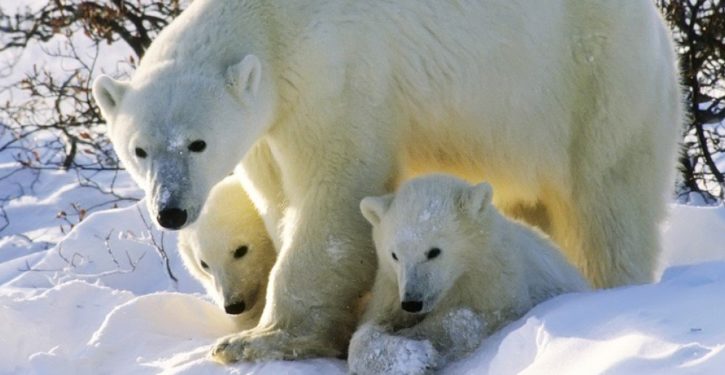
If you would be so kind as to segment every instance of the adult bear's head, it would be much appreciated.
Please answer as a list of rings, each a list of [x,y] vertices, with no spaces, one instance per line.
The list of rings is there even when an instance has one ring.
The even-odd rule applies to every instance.
[[[142,66],[130,82],[117,81],[107,76],[99,76],[93,84],[93,94],[109,127],[109,136],[120,159],[138,184],[145,190],[149,210],[160,226],[169,229],[180,229],[196,220],[212,186],[230,173],[256,141],[262,136],[271,122],[273,107],[270,85],[263,80],[261,62],[255,55],[248,55],[237,63],[221,67],[182,66],[180,62],[172,60],[157,62],[152,66]]]

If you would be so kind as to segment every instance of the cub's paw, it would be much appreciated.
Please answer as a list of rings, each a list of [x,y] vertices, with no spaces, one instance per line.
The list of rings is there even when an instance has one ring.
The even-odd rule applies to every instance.
[[[417,340],[403,339],[396,347],[393,356],[394,360],[392,364],[391,374],[425,374],[430,373],[438,366],[439,354],[433,346],[428,340]]]
[[[417,340],[389,334],[375,327],[365,325],[353,337],[350,345],[349,362],[349,368],[352,373],[361,375],[368,374],[424,374],[431,373],[438,366],[439,355],[429,340]]]

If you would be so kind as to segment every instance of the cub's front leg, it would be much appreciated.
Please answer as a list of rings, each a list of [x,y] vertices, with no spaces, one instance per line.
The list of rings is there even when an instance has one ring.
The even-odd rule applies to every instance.
[[[417,317],[404,313],[400,306],[396,278],[388,272],[379,268],[368,305],[363,318],[364,323],[360,326],[353,336],[350,342],[348,361],[350,372],[360,375],[371,374],[423,374],[433,371],[438,365],[440,355],[429,340],[401,336],[395,332],[395,327],[409,327],[420,321]]]

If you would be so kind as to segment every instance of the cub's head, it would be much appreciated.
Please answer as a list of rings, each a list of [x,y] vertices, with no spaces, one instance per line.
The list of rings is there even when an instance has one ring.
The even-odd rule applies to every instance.
[[[469,250],[481,244],[472,243],[472,238],[479,238],[491,204],[492,192],[490,185],[484,183],[474,186],[456,178],[444,175],[432,175],[411,180],[401,187],[397,193],[378,197],[366,197],[361,202],[361,210],[364,216],[373,226],[373,234],[378,256],[379,272],[385,272],[396,277],[402,310],[412,313],[427,313],[433,310],[456,282],[466,272],[470,257],[480,256],[480,252]]]
[[[271,123],[272,107],[269,85],[264,83],[260,60],[249,54],[239,62],[227,67],[187,67],[173,60],[159,62],[152,66],[141,65],[131,82],[118,81],[106,76],[99,76],[93,84],[93,94],[108,125],[108,134],[120,159],[136,181],[145,191],[150,212],[160,226],[169,229],[179,229],[195,221],[212,186],[231,172]]]
[[[259,314],[264,305],[268,276],[276,258],[276,252],[260,217],[238,181],[233,175],[226,178],[212,189],[209,198],[196,223],[180,231],[179,236],[179,249],[185,264],[194,276],[201,281],[209,293],[227,313],[245,318],[247,313]]]

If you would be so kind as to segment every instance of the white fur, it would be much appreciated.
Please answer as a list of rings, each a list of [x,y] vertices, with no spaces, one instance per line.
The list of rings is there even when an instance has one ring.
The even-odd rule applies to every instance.
[[[229,176],[213,187],[197,222],[180,231],[178,244],[185,266],[202,284],[221,307],[243,301],[247,308],[240,314],[234,316],[240,329],[247,329],[256,326],[264,308],[268,277],[276,258],[276,253],[272,242],[267,233],[263,222],[239,182],[238,177]],[[234,258],[234,252],[242,246],[247,246],[247,253],[240,258]],[[208,266],[203,268],[202,262]]]
[[[211,187],[244,160],[245,189],[250,192],[280,250],[272,273],[267,305],[259,326],[221,343],[214,352],[219,360],[291,358],[342,354],[355,325],[353,302],[372,284],[375,264],[371,241],[356,205],[363,196],[389,193],[400,179],[432,171],[450,172],[471,181],[488,180],[497,189],[496,204],[507,213],[545,229],[594,285],[601,287],[650,281],[659,249],[657,226],[665,214],[665,199],[671,187],[681,107],[673,47],[666,28],[651,0],[609,1],[579,0],[528,1],[522,0],[419,0],[379,1],[195,0],[150,46],[131,82],[121,83],[102,77],[95,82],[94,93],[109,124],[109,133],[121,160],[148,194],[151,211],[172,207],[186,210],[189,223],[195,221]],[[188,152],[186,145],[199,138],[209,145],[203,153]],[[256,147],[265,147],[267,156],[247,156]],[[133,157],[136,146],[149,152],[146,159]]]
[[[422,367],[415,359],[412,368],[432,370],[477,348],[484,338],[507,322],[521,316],[536,304],[561,293],[589,290],[586,282],[559,252],[558,248],[539,231],[502,216],[491,203],[492,189],[487,183],[471,186],[453,176],[434,175],[410,180],[394,195],[364,198],[360,208],[372,225],[378,258],[379,270],[362,326],[353,336],[350,346],[349,362],[351,371],[360,374],[399,373],[401,357],[394,347],[411,347],[401,342],[430,342],[437,352],[425,356],[431,360]],[[420,312],[407,312],[401,306],[401,301],[423,301]],[[429,351],[423,346],[417,356],[404,352],[404,357],[418,358]],[[440,249],[439,256],[429,257],[430,249]]]

